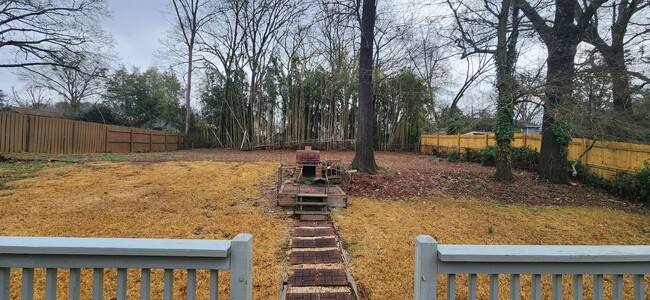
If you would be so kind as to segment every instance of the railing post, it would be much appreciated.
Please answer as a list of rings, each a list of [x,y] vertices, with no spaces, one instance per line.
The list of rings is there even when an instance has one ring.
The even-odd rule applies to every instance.
[[[415,271],[414,290],[415,300],[436,300],[437,296],[437,243],[431,236],[425,235],[420,235],[416,237],[415,248]]]
[[[231,242],[231,250],[230,291],[230,300],[248,300],[252,299],[252,235],[248,234],[238,234]]]

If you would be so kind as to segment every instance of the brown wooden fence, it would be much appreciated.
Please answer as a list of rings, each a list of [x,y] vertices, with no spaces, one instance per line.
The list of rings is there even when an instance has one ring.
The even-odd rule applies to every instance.
[[[592,171],[600,176],[608,178],[619,172],[633,172],[644,167],[644,162],[650,162],[650,145],[602,141],[597,141],[593,148],[581,159],[581,163],[589,166]],[[430,154],[436,149],[443,152],[452,149],[457,149],[462,152],[465,149],[479,150],[496,143],[493,133],[485,135],[422,135],[421,139],[420,152],[424,154]],[[527,147],[535,150],[539,152],[541,147],[541,135],[533,134],[515,134],[515,139],[512,146],[519,147]],[[592,140],[588,139],[573,139],[568,150],[568,159],[576,159],[591,145]]]
[[[40,152],[68,154],[77,153],[87,153],[110,152],[116,153],[131,152],[148,152],[171,151],[181,149],[183,144],[183,135],[176,133],[94,123],[20,114],[8,112],[0,112],[0,153],[19,152]]]

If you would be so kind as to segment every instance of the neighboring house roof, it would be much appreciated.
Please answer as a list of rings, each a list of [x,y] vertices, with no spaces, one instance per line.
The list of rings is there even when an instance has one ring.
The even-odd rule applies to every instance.
[[[529,122],[523,122],[521,125],[521,127],[528,128],[541,128],[541,125],[539,125]]]
[[[494,132],[478,131],[470,131],[472,132],[468,132],[463,135],[478,135],[493,134]]]
[[[21,114],[40,116],[56,118],[65,118],[64,114],[59,112],[46,111],[33,109],[16,107],[10,107],[9,110]]]

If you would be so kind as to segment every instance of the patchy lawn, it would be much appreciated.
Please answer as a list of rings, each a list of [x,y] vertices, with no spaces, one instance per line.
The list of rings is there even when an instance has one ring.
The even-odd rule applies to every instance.
[[[31,167],[33,172],[23,171],[28,165],[20,165],[13,171],[3,165],[2,176],[19,176],[18,180],[8,181],[0,192],[0,235],[37,236],[160,238],[187,239],[232,239],[237,233],[250,233],[254,235],[254,299],[277,298],[279,280],[286,264],[280,248],[287,241],[292,222],[274,208],[265,193],[272,192],[273,173],[278,163],[169,162],[146,164],[96,162],[80,165],[55,165],[39,163]],[[154,271],[152,275],[152,299],[162,299],[162,271]],[[184,298],[186,272],[175,271],[174,297]],[[115,297],[115,270],[111,270],[106,274],[105,300]],[[139,295],[139,270],[130,270],[128,282],[130,296]],[[207,300],[208,273],[198,273],[198,298]],[[92,285],[91,270],[83,270],[82,299],[89,299]],[[223,299],[228,288],[228,275],[225,271],[220,278],[220,292]],[[44,271],[37,272],[37,298],[42,298]],[[66,272],[60,272],[59,294],[65,296],[67,287]],[[19,270],[12,270],[12,284],[19,286]],[[19,289],[13,289],[11,298],[18,297]]]
[[[347,209],[337,211],[334,215],[347,249],[351,252],[350,263],[355,279],[369,299],[407,299],[413,296],[414,244],[415,236],[427,233],[443,244],[650,244],[650,217],[646,214],[637,214],[603,208],[585,207],[533,206],[516,205],[474,200],[470,197],[458,199],[439,193],[431,196],[402,201],[394,201],[355,197],[351,198]],[[488,278],[479,275],[479,299],[488,299]],[[467,276],[457,278],[458,298],[467,297]],[[530,294],[530,276],[522,276],[522,295],[527,298]],[[500,295],[508,295],[509,282],[507,276],[500,276]],[[550,278],[544,278],[544,298],[550,298]],[[565,290],[570,290],[571,278],[564,276]],[[585,298],[591,298],[590,285],[586,284]],[[446,280],[442,275],[438,280],[444,287]],[[445,298],[446,289],[441,289],[439,297]],[[631,278],[626,278],[626,286],[631,287]],[[612,288],[608,280],[605,288]],[[590,282],[591,278],[585,278],[586,282]],[[630,293],[625,298],[633,298]]]
[[[68,155],[22,154],[9,155],[18,162],[0,165],[0,235],[77,236],[228,239],[241,232],[254,234],[254,298],[259,299],[277,298],[279,280],[286,263],[282,248],[286,246],[292,221],[274,207],[272,199],[276,168],[280,162],[294,163],[294,151],[187,150],[159,153]],[[650,244],[650,214],[647,209],[579,183],[571,185],[553,185],[537,178],[533,172],[515,171],[516,181],[512,183],[496,182],[491,177],[495,168],[468,163],[452,163],[432,157],[408,153],[377,152],[376,157],[382,171],[377,175],[352,174],[343,186],[350,196],[348,209],[339,210],[334,216],[350,251],[353,274],[365,293],[373,299],[407,299],[412,297],[414,239],[419,234],[432,234],[440,243],[507,244]],[[320,159],[340,159],[347,165],[354,158],[354,152],[323,151]],[[137,296],[139,288],[138,275],[129,273],[129,293]],[[176,273],[175,293],[182,299],[184,271]],[[155,298],[160,298],[162,273],[152,273],[157,283],[152,286]],[[114,271],[107,276],[106,299],[115,296],[108,288],[114,286],[115,275]],[[466,292],[466,276],[456,279],[460,298]],[[522,276],[522,295],[529,295],[530,277]],[[208,285],[206,274],[200,274],[199,289]],[[502,275],[501,295],[506,295],[507,277]],[[227,276],[220,276],[222,293],[228,287]],[[550,286],[549,279],[545,278],[545,298]],[[480,285],[487,287],[487,278],[479,277]],[[89,276],[83,283],[88,294]],[[482,289],[480,298],[486,298],[487,289]],[[570,286],[570,278],[565,277],[565,285]],[[38,160],[23,164],[22,160]]]

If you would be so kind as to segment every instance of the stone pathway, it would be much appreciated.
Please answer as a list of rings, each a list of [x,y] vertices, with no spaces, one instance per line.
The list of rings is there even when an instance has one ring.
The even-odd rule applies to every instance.
[[[290,250],[290,257],[291,267],[286,285],[286,300],[355,300],[356,298],[353,293],[346,269],[336,231],[330,221],[315,222],[301,221],[295,227],[291,241]]]

